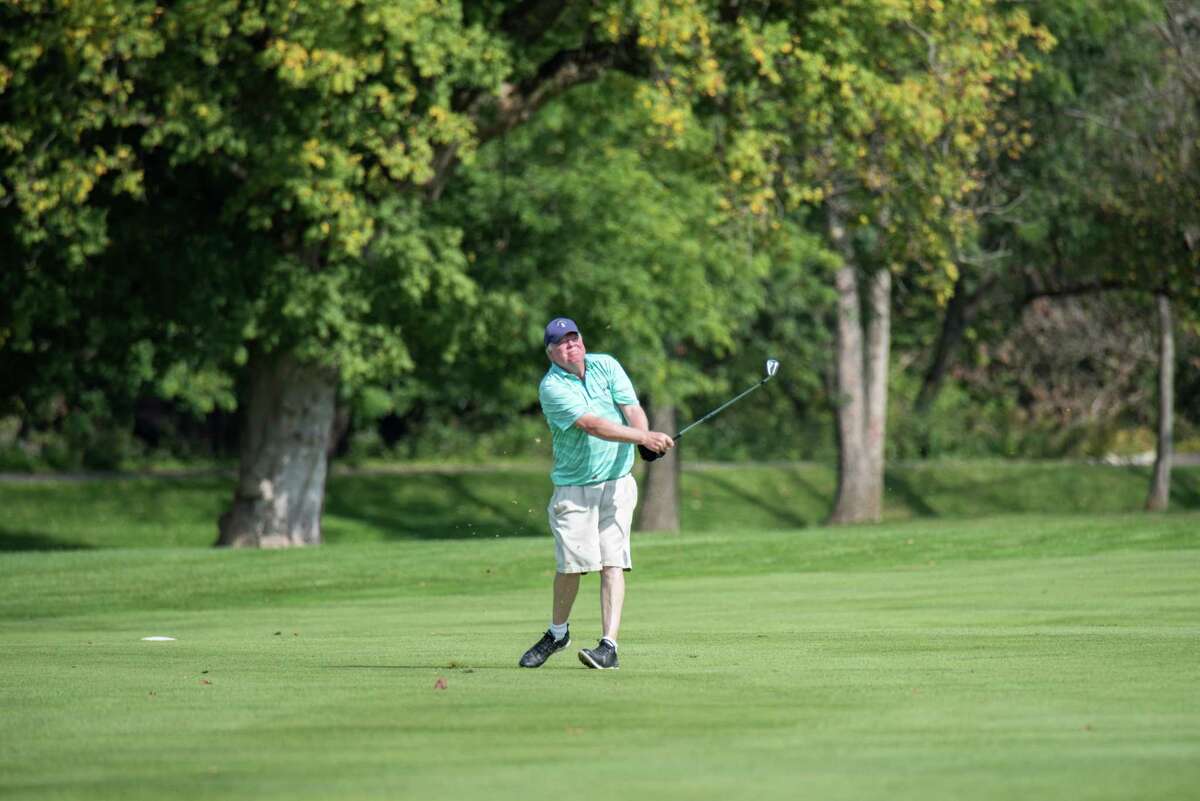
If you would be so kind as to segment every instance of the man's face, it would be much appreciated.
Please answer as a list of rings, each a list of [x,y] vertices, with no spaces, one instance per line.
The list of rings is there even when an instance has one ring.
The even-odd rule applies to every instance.
[[[551,357],[554,362],[562,365],[583,363],[586,351],[582,337],[577,333],[572,332],[567,334],[551,347]]]

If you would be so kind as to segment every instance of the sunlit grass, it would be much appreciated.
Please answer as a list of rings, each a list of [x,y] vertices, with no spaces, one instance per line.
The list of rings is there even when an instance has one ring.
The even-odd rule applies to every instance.
[[[519,670],[515,661],[546,624],[552,554],[546,536],[400,540],[273,553],[156,547],[17,553],[0,555],[0,797],[28,799],[365,799],[382,798],[525,799],[531,787],[618,786],[627,798],[843,799],[1188,798],[1200,784],[1200,697],[1195,692],[1200,639],[1200,513],[1168,515],[1015,515],[981,520],[927,519],[851,528],[756,529],[740,527],[637,536],[621,643],[622,670],[614,674],[583,670],[570,649],[537,671]],[[571,624],[577,647],[599,635],[595,575],[587,577]],[[173,643],[144,642],[150,634],[176,637]]]

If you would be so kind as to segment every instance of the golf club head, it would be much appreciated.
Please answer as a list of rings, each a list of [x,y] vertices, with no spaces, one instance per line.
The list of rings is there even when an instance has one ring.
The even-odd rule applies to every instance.
[[[778,371],[780,363],[777,359],[771,358],[766,359],[765,369],[766,375],[764,381],[770,380]]]

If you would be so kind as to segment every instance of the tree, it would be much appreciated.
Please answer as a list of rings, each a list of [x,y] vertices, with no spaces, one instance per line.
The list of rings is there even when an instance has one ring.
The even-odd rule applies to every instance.
[[[974,189],[981,156],[1001,139],[992,127],[1001,104],[1032,71],[1022,48],[1027,41],[1048,48],[1053,39],[1023,11],[984,1],[949,4],[861,2],[770,6],[763,14],[739,16],[726,47],[740,54],[738,73],[727,76],[726,108],[740,121],[725,150],[732,177],[744,186],[738,200],[753,214],[799,215],[810,225],[819,225],[829,249],[841,260],[836,276],[835,392],[839,458],[837,495],[831,517],[832,522],[876,521],[881,516],[892,274],[916,268],[919,284],[942,295],[958,273],[953,254],[976,223],[960,201]]]
[[[1030,53],[1038,67],[1031,80],[1001,106],[994,127],[1006,135],[985,151],[973,190],[960,201],[979,223],[974,234],[960,243],[955,260],[958,274],[945,304],[924,303],[909,309],[907,325],[935,319],[938,327],[917,340],[933,340],[932,352],[913,403],[913,414],[926,422],[946,377],[967,340],[995,344],[1020,324],[1028,303],[1065,284],[1068,272],[1075,271],[1081,284],[1094,257],[1086,252],[1089,244],[1108,237],[1104,227],[1090,222],[1089,205],[1095,170],[1077,124],[1064,111],[1079,104],[1099,75],[1110,68],[1112,42],[1130,28],[1140,26],[1149,10],[1146,0],[1105,4],[1104,9],[1070,0],[1031,7],[1035,22],[1052,32],[1058,41],[1051,51]],[[921,451],[928,456],[932,444],[926,439]],[[1054,272],[1062,273],[1062,280],[1048,280]],[[1093,249],[1102,252],[1106,244]]]
[[[1125,251],[1135,257],[1134,263],[1118,265],[1105,276],[1137,285],[1154,292],[1159,336],[1158,424],[1155,466],[1146,504],[1148,510],[1164,510],[1168,507],[1172,456],[1175,351],[1172,297],[1179,297],[1188,316],[1200,313],[1200,213],[1194,199],[1200,195],[1200,76],[1195,57],[1200,51],[1200,19],[1192,5],[1167,1],[1148,27],[1155,35],[1150,64],[1133,69],[1133,83],[1112,92],[1094,111],[1078,114],[1092,126],[1097,147],[1093,153],[1112,178],[1100,185],[1100,215],[1116,219],[1131,241]]]
[[[667,60],[696,65],[681,70],[702,82],[710,69],[693,54],[702,48],[707,22],[694,4],[520,4],[393,3],[376,0],[240,3],[229,0],[196,0],[164,7],[145,0],[117,0],[64,6],[32,0],[2,11],[0,90],[4,98],[0,135],[4,239],[20,268],[4,275],[14,324],[3,332],[6,351],[41,359],[60,333],[95,311],[113,274],[134,298],[143,279],[176,294],[164,304],[135,304],[137,314],[121,319],[118,297],[91,326],[116,349],[139,343],[142,382],[193,366],[227,376],[238,368],[246,376],[245,429],[237,489],[219,528],[221,544],[268,546],[319,543],[327,442],[337,388],[387,380],[411,371],[423,337],[435,338],[444,353],[452,353],[469,327],[458,324],[478,297],[457,229],[430,214],[455,165],[471,161],[479,143],[515,128],[557,94],[615,68],[644,73]],[[192,285],[174,279],[146,244],[160,236]]]
[[[1130,1],[1107,6],[1101,14],[1081,3],[1050,3],[1039,10],[1047,24],[1061,33],[1065,46],[1048,58],[1043,77],[1024,102],[1036,124],[1030,134],[1036,140],[1023,169],[1014,170],[1029,200],[1015,216],[998,218],[990,233],[1007,241],[1014,258],[1024,261],[1021,285],[999,286],[1018,298],[1017,308],[1039,298],[1119,291],[1140,309],[1153,296],[1159,331],[1158,456],[1148,500],[1149,508],[1162,508],[1169,494],[1171,424],[1173,403],[1172,300],[1182,302],[1185,319],[1194,315],[1196,293],[1197,235],[1200,219],[1190,198],[1200,192],[1200,175],[1195,157],[1200,126],[1194,75],[1195,17],[1183,4]]]

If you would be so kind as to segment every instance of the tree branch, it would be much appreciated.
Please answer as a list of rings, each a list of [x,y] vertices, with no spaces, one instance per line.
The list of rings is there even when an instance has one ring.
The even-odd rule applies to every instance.
[[[590,43],[577,48],[559,51],[540,66],[535,74],[518,84],[504,84],[499,95],[483,95],[475,99],[468,111],[477,122],[479,141],[484,142],[501,135],[527,120],[545,103],[575,86],[596,80],[607,71],[617,70],[643,75],[649,68],[640,55],[634,34],[616,43]]]
[[[576,48],[559,51],[542,63],[534,74],[521,82],[502,84],[499,94],[477,93],[456,98],[456,107],[467,114],[476,124],[478,140],[481,144],[503,135],[529,119],[546,103],[575,86],[596,80],[608,71],[617,70],[635,74],[645,74],[649,68],[637,46],[636,32],[615,43],[588,43]],[[433,200],[440,195],[458,160],[457,145],[449,145],[440,149],[434,159],[434,177],[424,186]]]
[[[903,24],[910,30],[915,33],[925,42],[927,49],[927,60],[931,71],[941,80],[942,73],[938,65],[938,53],[935,41],[931,35],[911,22],[906,20]]]
[[[1020,307],[1024,307],[1039,299],[1069,297],[1112,291],[1147,291],[1147,287],[1131,281],[1096,279],[1098,280],[1058,287],[1028,288],[1021,300]]]

